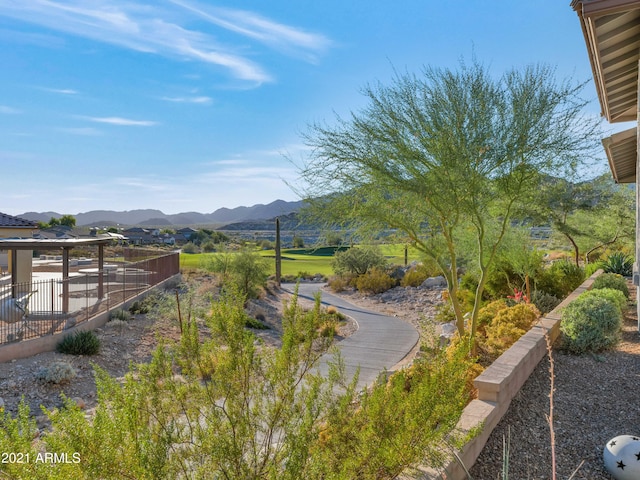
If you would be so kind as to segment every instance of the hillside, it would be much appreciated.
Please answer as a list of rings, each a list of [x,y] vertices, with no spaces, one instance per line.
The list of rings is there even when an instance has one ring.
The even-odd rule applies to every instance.
[[[266,205],[262,204],[232,208],[220,208],[211,213],[187,212],[175,214],[166,214],[159,210],[151,209],[141,209],[126,211],[96,210],[82,213],[72,214],[76,219],[77,226],[132,225],[177,225],[181,226],[211,224],[224,224],[253,221],[262,221],[296,212],[302,207],[303,201],[288,202],[281,200],[277,200]],[[59,218],[64,215],[56,212],[26,212],[18,217],[38,222],[48,222],[52,217]]]

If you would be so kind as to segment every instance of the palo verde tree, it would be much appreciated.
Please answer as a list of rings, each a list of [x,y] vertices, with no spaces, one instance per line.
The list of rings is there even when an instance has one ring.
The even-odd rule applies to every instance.
[[[486,280],[518,203],[536,189],[543,174],[563,175],[571,171],[592,151],[597,139],[596,121],[581,114],[585,103],[580,97],[582,85],[571,80],[555,81],[553,68],[534,66],[511,70],[496,78],[475,59],[470,65],[462,62],[457,70],[425,67],[421,75],[397,73],[389,85],[377,83],[363,88],[368,105],[346,119],[337,117],[335,126],[314,123],[304,136],[313,152],[300,169],[306,198],[321,198],[311,203],[318,217],[334,225],[342,221],[365,232],[388,227],[397,229],[409,238],[414,247],[436,262],[446,279],[459,333],[464,333],[464,311],[458,299],[458,271],[464,242],[464,253],[472,257],[479,269],[479,279],[471,316],[471,339],[475,334],[477,317]],[[460,241],[471,236],[473,243]]]
[[[531,199],[526,212],[539,222],[551,224],[556,232],[565,238],[572,246],[574,264],[579,265],[582,260],[589,264],[589,256],[595,252],[617,243],[627,241],[633,241],[635,233],[635,194],[628,186],[615,184],[610,174],[607,173],[587,181],[573,182],[560,178],[547,178]]]

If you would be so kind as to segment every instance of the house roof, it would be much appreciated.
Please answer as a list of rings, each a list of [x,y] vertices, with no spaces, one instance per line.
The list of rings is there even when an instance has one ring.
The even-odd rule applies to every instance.
[[[640,59],[640,0],[573,0],[571,5],[578,14],[585,40],[603,116],[611,123],[630,121],[638,121],[638,63]],[[633,128],[602,139],[614,180],[619,183],[636,182],[636,164],[638,156],[637,129]]]
[[[571,5],[578,14],[585,39],[603,116],[611,123],[637,120],[638,64],[640,57],[640,0],[573,0]]]
[[[637,128],[632,128],[613,135],[602,140],[603,145],[605,149],[614,180],[618,183],[635,183],[636,179],[637,145]]]
[[[37,223],[29,220],[13,216],[6,214],[0,212],[0,228],[5,227],[10,227],[14,228],[16,227],[33,228],[37,228]]]

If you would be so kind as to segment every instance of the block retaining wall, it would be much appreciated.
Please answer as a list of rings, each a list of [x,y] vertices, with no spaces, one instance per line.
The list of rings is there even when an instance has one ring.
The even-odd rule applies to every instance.
[[[478,391],[478,398],[474,400],[465,408],[456,428],[463,435],[475,429],[481,428],[478,434],[454,454],[454,458],[440,471],[427,467],[418,467],[418,473],[407,478],[419,480],[468,480],[466,469],[470,469],[481,453],[491,433],[507,411],[512,400],[541,360],[548,353],[545,334],[549,333],[552,343],[556,340],[560,332],[561,310],[574,300],[582,293],[590,289],[596,277],[603,272],[599,269],[567,297],[552,311],[541,318],[535,326],[506,351],[490,366],[473,381]]]

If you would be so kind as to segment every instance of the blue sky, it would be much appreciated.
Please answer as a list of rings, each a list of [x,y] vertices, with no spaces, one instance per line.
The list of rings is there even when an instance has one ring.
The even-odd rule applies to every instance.
[[[299,160],[306,154],[300,135],[314,121],[332,121],[335,113],[344,115],[363,106],[360,88],[370,81],[387,81],[395,70],[418,71],[425,65],[455,68],[461,58],[470,59],[473,54],[496,74],[512,67],[541,62],[555,66],[559,77],[592,78],[578,18],[567,0],[542,0],[535,3],[500,0],[471,0],[466,2],[354,0],[293,1],[273,0],[268,2],[193,0],[1,0],[0,13],[0,211],[14,215],[30,211],[53,211],[70,215],[97,209],[124,210],[155,208],[169,214],[188,211],[211,212],[218,208],[299,199],[286,182],[296,183],[296,170],[287,157]],[[592,82],[586,91],[594,116],[600,112]]]

